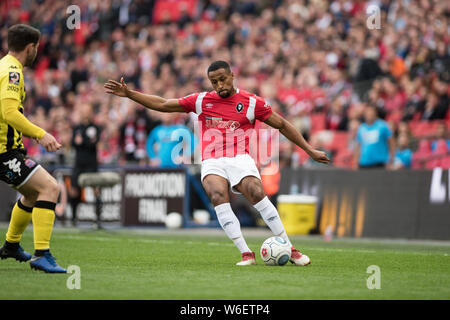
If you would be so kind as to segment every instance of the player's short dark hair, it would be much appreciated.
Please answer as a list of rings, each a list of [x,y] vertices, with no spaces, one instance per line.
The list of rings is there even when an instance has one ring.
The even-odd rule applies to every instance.
[[[208,68],[207,73],[208,74],[211,72],[215,71],[222,68],[226,70],[227,72],[231,72],[231,70],[230,65],[225,61],[220,60],[212,62]]]
[[[40,38],[41,34],[39,30],[30,26],[22,24],[18,24],[11,26],[8,30],[8,41],[7,39],[8,46],[8,50],[15,52],[20,52],[24,50],[27,45],[31,43],[36,44],[38,43]]]

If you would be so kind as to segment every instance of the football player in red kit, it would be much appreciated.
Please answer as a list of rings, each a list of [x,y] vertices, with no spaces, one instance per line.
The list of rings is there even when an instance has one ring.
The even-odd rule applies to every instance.
[[[195,112],[198,116],[198,125],[200,126],[202,151],[201,179],[205,190],[215,208],[218,220],[227,235],[234,243],[241,252],[242,260],[236,265],[249,265],[256,264],[255,255],[249,248],[242,234],[239,221],[233,212],[230,204],[229,189],[236,193],[241,193],[254,207],[260,214],[273,233],[288,242],[291,246],[291,256],[290,261],[296,265],[306,265],[310,263],[310,259],[295,248],[291,243],[285,231],[277,210],[265,194],[263,188],[260,175],[253,159],[250,155],[250,137],[257,119],[276,129],[292,142],[306,151],[309,156],[316,161],[328,164],[329,160],[324,152],[312,148],[294,126],[278,114],[272,111],[270,105],[262,98],[235,87],[233,82],[234,76],[228,63],[224,61],[215,61],[208,67],[207,74],[214,91],[197,93],[178,99],[166,99],[158,96],[144,94],[137,91],[128,89],[122,77],[120,82],[110,80],[104,85],[106,92],[122,97],[126,97],[150,109],[162,112]]]

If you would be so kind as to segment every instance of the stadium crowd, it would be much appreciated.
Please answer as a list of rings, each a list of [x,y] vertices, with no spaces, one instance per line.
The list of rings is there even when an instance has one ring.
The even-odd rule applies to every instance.
[[[26,23],[40,29],[42,34],[38,55],[33,69],[25,72],[27,97],[24,105],[30,120],[52,133],[65,147],[60,153],[48,154],[31,140],[26,141],[29,154],[39,160],[59,164],[70,164],[74,161],[71,143],[72,126],[79,122],[79,107],[87,103],[94,107],[96,123],[103,128],[99,146],[100,164],[149,163],[145,142],[149,134],[161,121],[161,115],[134,105],[131,101],[104,94],[103,83],[108,79],[119,79],[122,74],[129,85],[145,92],[169,98],[181,97],[199,91],[212,90],[204,71],[213,60],[226,60],[231,63],[238,87],[264,97],[276,111],[288,118],[315,145],[329,150],[336,166],[351,167],[355,137],[367,105],[375,105],[381,117],[388,122],[402,154],[406,148],[415,153],[421,139],[448,139],[450,92],[450,2],[437,0],[305,0],[265,1],[195,0],[173,1],[143,0],[9,0],[0,2],[0,54],[7,54],[7,27],[17,23]],[[301,164],[308,164],[307,158],[286,141],[281,140],[280,157],[288,166],[294,158]],[[80,27],[72,30],[67,27],[68,7],[75,3],[81,10]],[[368,5],[376,5],[380,10],[380,29],[368,28]],[[187,124],[192,130],[192,117],[181,113],[172,121]]]

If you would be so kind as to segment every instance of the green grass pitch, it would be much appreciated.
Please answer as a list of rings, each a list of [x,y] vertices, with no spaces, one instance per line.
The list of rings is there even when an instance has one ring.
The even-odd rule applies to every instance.
[[[290,264],[282,267],[265,266],[259,256],[259,246],[271,233],[257,233],[246,237],[250,248],[257,253],[257,266],[235,267],[240,258],[239,252],[222,232],[194,230],[173,232],[163,230],[137,231],[130,230],[96,231],[56,228],[52,240],[52,250],[60,266],[78,265],[81,271],[81,289],[69,290],[66,284],[70,274],[53,275],[30,270],[29,263],[19,263],[12,259],[0,260],[0,299],[169,299],[270,299],[450,299],[450,243],[417,243],[346,239],[335,240],[328,243],[317,237],[292,237],[294,244],[311,258],[312,264],[306,267],[297,267]],[[369,290],[366,285],[368,276],[367,267],[371,265],[379,266],[381,273],[381,288]],[[27,251],[32,252],[32,227],[25,232],[21,243]],[[1,226],[0,233],[3,238],[7,227]]]

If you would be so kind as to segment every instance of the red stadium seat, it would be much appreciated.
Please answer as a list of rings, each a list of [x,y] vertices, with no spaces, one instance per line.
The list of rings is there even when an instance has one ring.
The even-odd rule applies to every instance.
[[[413,156],[415,155],[413,155],[411,164],[411,168],[414,169],[422,169],[423,167],[422,162],[418,159]]]
[[[426,139],[421,139],[423,140],[420,140],[418,148],[416,152],[416,153],[427,157],[427,156],[431,155],[431,145],[430,141]]]
[[[433,169],[437,167],[440,167],[441,165],[441,160],[439,159],[433,159],[426,161],[425,166],[426,169]]]
[[[434,135],[438,126],[441,122],[442,121],[410,121],[409,124],[412,134],[417,137],[421,138],[430,137]]]
[[[443,169],[450,169],[450,155],[449,155],[445,157],[441,159],[440,160],[440,164]]]
[[[423,167],[423,161],[427,158],[432,154],[430,141],[426,139],[422,139],[419,143],[419,146],[416,152],[413,154],[412,159],[412,168],[415,169],[419,169]]]
[[[403,116],[403,112],[399,110],[394,110],[396,111],[393,111],[387,115],[385,120],[388,122],[390,122],[399,123],[401,120]]]
[[[333,135],[333,138],[331,144],[332,149],[337,150],[343,150],[347,149],[348,143],[348,132],[345,132],[335,131]]]
[[[333,164],[335,167],[344,168],[351,168],[353,163],[354,157],[353,153],[352,152],[348,150],[340,149],[333,158]]]
[[[311,133],[315,133],[318,131],[325,130],[326,128],[326,114],[324,113],[312,113],[310,117],[311,121]]]
[[[433,154],[438,155],[443,155],[448,153],[448,148],[447,141],[444,139],[439,139],[436,144],[436,148],[433,152]]]

